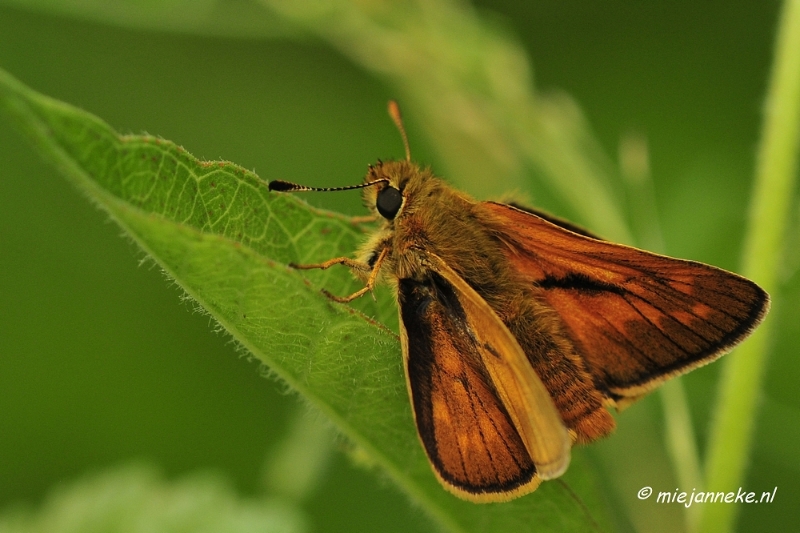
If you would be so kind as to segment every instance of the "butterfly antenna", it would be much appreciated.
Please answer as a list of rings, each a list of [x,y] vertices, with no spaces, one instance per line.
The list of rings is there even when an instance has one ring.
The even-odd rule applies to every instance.
[[[401,135],[405,149],[406,161],[410,161],[411,159],[410,150],[407,135],[404,126],[399,106],[396,101],[390,100],[388,103],[388,111],[390,116],[394,122]]]
[[[341,191],[364,188],[375,185],[379,183],[388,182],[388,179],[380,179],[356,185],[340,187],[326,187],[322,188],[318,187],[311,187],[280,180],[274,180],[268,183],[268,187],[270,191],[287,192],[300,192],[315,191],[322,192]]]

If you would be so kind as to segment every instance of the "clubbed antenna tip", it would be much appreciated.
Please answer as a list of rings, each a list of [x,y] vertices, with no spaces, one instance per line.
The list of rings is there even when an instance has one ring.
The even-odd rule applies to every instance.
[[[406,158],[407,162],[411,160],[410,149],[399,106],[397,102],[391,99],[388,103],[388,111],[390,116],[394,122],[401,135],[404,146]]]
[[[268,187],[270,191],[288,192],[302,190],[306,188],[290,182],[279,180],[274,180],[269,183]]]

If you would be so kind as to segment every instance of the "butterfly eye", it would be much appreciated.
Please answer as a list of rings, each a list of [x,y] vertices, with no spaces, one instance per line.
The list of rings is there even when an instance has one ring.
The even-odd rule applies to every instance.
[[[393,220],[400,209],[403,199],[401,192],[395,188],[390,186],[382,189],[378,194],[376,203],[376,207],[380,215],[389,220]]]

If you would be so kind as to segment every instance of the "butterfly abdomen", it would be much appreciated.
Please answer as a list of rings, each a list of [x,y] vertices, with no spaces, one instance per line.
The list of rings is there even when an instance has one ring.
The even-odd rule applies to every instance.
[[[551,310],[538,302],[533,291],[523,290],[522,295],[513,307],[508,326],[520,344],[529,361],[549,392],[567,428],[574,433],[574,440],[579,443],[586,443],[605,436],[614,430],[615,420],[605,407],[606,399],[597,389],[593,379],[583,361],[575,352],[574,346],[565,334],[558,318]]]

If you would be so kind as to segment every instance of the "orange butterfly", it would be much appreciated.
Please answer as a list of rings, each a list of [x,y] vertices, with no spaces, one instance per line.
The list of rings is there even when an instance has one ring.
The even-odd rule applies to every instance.
[[[558,477],[569,467],[571,445],[593,441],[610,433],[616,424],[607,407],[622,408],[656,388],[663,381],[715,360],[752,332],[769,309],[769,297],[759,286],[741,276],[701,263],[670,258],[602,240],[569,223],[540,212],[495,202],[477,202],[448,186],[428,170],[411,163],[407,140],[396,104],[390,102],[390,112],[403,137],[407,159],[372,165],[363,184],[351,187],[319,189],[273,180],[270,191],[340,190],[364,187],[364,200],[382,224],[363,247],[357,260],[341,257],[315,265],[292,265],[303,270],[344,264],[366,283],[363,289],[343,299],[326,293],[336,301],[348,302],[372,289],[380,279],[396,286],[405,372],[418,433],[437,478],[451,493],[474,502],[505,501],[535,490],[541,481]]]

